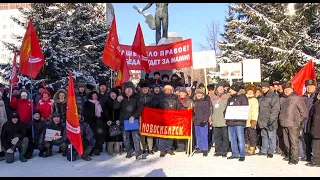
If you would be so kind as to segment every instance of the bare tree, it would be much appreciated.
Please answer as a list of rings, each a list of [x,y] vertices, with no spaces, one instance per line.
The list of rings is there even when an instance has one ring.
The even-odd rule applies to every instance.
[[[220,50],[218,46],[218,38],[220,34],[220,26],[218,22],[213,21],[210,25],[207,25],[207,32],[206,37],[207,45],[199,44],[200,45],[200,49],[205,50],[215,50],[216,52],[220,51]]]

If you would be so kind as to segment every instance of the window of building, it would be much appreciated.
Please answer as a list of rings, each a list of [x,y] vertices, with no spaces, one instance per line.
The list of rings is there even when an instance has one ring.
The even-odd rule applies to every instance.
[[[6,29],[7,27],[7,25],[3,25],[3,29]]]

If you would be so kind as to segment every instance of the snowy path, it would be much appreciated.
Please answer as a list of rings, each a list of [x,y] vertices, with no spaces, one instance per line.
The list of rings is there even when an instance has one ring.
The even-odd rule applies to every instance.
[[[43,158],[35,157],[24,163],[17,161],[11,164],[7,164],[4,160],[0,162],[0,176],[10,177],[15,176],[25,177],[30,176],[49,176],[56,177],[60,176],[97,177],[124,176],[153,177],[192,176],[196,177],[199,176],[253,176],[310,176],[308,177],[320,176],[320,168],[314,167],[305,167],[305,162],[301,162],[297,165],[288,165],[279,155],[275,155],[273,159],[267,159],[266,157],[256,156],[247,157],[243,163],[236,160],[230,160],[220,157],[213,157],[213,150],[206,159],[200,154],[196,154],[192,157],[188,158],[184,153],[178,153],[174,156],[167,155],[166,157],[160,159],[159,152],[154,155],[148,156],[147,160],[136,161],[135,158],[126,159],[125,154],[115,157],[108,156],[104,150],[101,156],[93,156],[93,161],[86,162],[81,159],[72,162],[66,161],[68,160],[55,152],[53,157]]]

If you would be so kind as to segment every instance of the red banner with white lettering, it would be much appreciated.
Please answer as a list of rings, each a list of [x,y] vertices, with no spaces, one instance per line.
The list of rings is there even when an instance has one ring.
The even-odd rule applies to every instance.
[[[156,46],[146,46],[146,48],[148,59],[149,68],[151,71],[158,70],[169,70],[183,68],[192,66],[192,39],[189,39],[167,44]],[[132,52],[132,46],[119,44],[122,50],[121,53],[125,55],[127,62],[129,70],[143,70],[143,67],[141,65],[141,61],[140,57],[136,53]]]
[[[164,138],[179,139],[190,139],[191,135],[192,110],[165,110],[161,109],[149,108],[145,107],[142,112],[140,122],[140,131],[141,135],[147,136]]]

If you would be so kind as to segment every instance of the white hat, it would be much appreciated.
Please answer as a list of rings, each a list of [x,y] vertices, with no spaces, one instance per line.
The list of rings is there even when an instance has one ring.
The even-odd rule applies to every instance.
[[[22,96],[26,96],[27,98],[28,94],[25,92],[21,92],[21,96],[20,94],[21,98]]]
[[[165,85],[163,89],[164,92],[166,89],[171,89],[169,90],[174,91],[174,88],[170,85]]]

